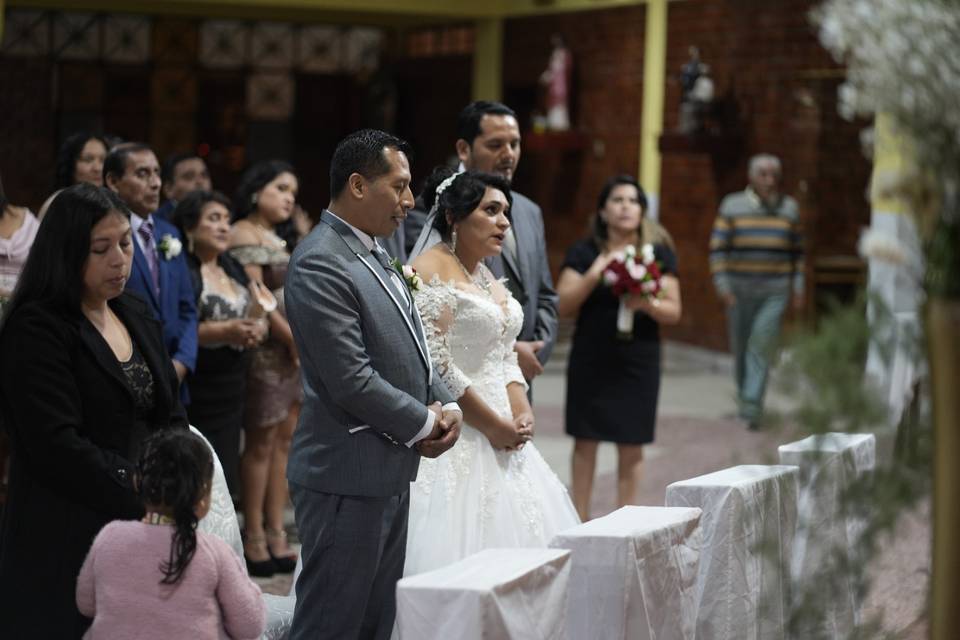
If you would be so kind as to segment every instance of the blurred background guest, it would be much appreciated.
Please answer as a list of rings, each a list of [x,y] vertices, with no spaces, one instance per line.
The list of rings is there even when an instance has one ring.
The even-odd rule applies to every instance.
[[[86,553],[99,530],[111,520],[140,518],[144,512],[133,486],[134,466],[142,442],[155,430],[186,427],[186,419],[177,394],[178,382],[157,324],[145,302],[123,291],[133,258],[133,238],[126,208],[116,195],[103,188],[82,184],[69,187],[54,199],[47,218],[41,225],[13,297],[5,310],[0,337],[0,411],[12,442],[10,486],[0,532],[0,614],[5,638],[78,638],[89,624],[75,605],[76,579]]]
[[[154,213],[157,217],[170,220],[175,207],[186,195],[194,191],[212,191],[212,185],[208,168],[204,160],[195,153],[178,153],[167,157],[161,168],[162,195],[166,199]]]
[[[188,264],[196,296],[198,317],[198,351],[196,368],[189,378],[191,401],[188,410],[189,421],[207,437],[220,459],[231,494],[239,496],[238,472],[241,430],[250,351],[267,336],[267,325],[262,309],[249,289],[250,281],[242,266],[226,253],[229,243],[231,213],[229,200],[219,192],[194,191],[178,202],[172,217],[186,243]],[[250,317],[254,309],[261,315],[259,319]]]
[[[230,254],[242,264],[253,281],[264,284],[278,300],[279,307],[268,314],[270,333],[268,340],[254,352],[249,373],[244,422],[245,444],[240,466],[244,520],[244,549],[250,574],[269,575],[276,571],[292,571],[295,565],[295,555],[288,545],[283,524],[283,511],[288,501],[286,469],[290,443],[299,412],[302,395],[299,373],[299,361],[290,328],[283,309],[283,285],[296,233],[291,221],[299,185],[293,167],[278,159],[255,164],[243,175],[234,200],[236,221],[232,230]]]
[[[63,189],[74,184],[87,183],[97,186],[103,186],[102,169],[109,147],[104,137],[81,130],[67,137],[58,151],[55,168],[54,192],[41,206],[37,217],[42,219],[54,197]]]
[[[2,179],[0,179],[0,314],[12,294],[37,232],[39,225],[38,221],[27,208],[15,206],[7,199],[3,186]],[[6,492],[7,478],[7,463],[9,459],[9,442],[6,433],[0,427],[0,501]]]
[[[12,294],[40,224],[35,216],[26,208],[13,205],[7,198],[0,177],[0,312]]]
[[[639,485],[642,460],[642,445],[653,441],[660,382],[660,324],[676,324],[681,316],[681,302],[676,259],[669,236],[664,229],[644,216],[647,205],[645,194],[633,176],[620,175],[609,179],[601,191],[592,225],[592,237],[577,242],[569,249],[561,269],[558,287],[560,315],[577,318],[567,373],[566,432],[576,438],[572,462],[573,500],[582,520],[588,520],[598,444],[603,441],[616,443],[618,452],[617,506],[634,503]],[[655,259],[661,264],[663,297],[658,300],[631,294],[626,301],[627,307],[635,312],[633,334],[628,340],[618,336],[617,323],[619,300],[603,282],[603,272],[614,254],[632,244],[639,252],[646,243],[653,244]]]

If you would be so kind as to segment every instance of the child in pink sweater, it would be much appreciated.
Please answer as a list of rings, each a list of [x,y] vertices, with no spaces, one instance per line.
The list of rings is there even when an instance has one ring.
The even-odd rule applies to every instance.
[[[220,639],[226,634],[232,638],[257,639],[265,629],[266,610],[259,587],[248,578],[237,555],[219,538],[196,531],[197,522],[209,511],[213,461],[208,445],[187,430],[165,430],[152,435],[144,444],[139,463],[139,487],[147,513],[142,521],[113,521],[99,532],[81,569],[77,584],[77,604],[80,612],[94,620],[84,638],[130,638],[168,640],[175,638]]]

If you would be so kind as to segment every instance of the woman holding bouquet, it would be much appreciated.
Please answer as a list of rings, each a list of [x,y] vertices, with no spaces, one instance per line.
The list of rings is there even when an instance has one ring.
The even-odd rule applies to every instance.
[[[598,442],[616,442],[618,449],[618,506],[634,503],[640,476],[643,445],[653,441],[660,377],[660,346],[659,325],[678,323],[682,311],[676,260],[669,234],[658,224],[644,218],[647,200],[635,178],[621,174],[608,180],[599,195],[597,212],[592,223],[592,236],[573,245],[566,255],[558,283],[560,316],[577,317],[567,375],[566,432],[576,438],[572,462],[574,503],[582,520],[588,521]],[[617,280],[624,274],[635,293],[614,294],[628,283]]]

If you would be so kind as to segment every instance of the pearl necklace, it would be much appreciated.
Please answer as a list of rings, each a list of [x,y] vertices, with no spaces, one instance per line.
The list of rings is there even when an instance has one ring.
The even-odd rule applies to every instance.
[[[490,293],[491,283],[487,278],[478,261],[477,270],[477,275],[471,275],[450,245],[444,244],[448,251],[453,256],[463,273],[471,283],[475,285],[488,294]]]

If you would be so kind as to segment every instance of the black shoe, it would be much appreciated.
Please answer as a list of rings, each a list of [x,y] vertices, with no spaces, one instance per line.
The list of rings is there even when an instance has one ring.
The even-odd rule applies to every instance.
[[[281,556],[275,555],[270,547],[269,539],[279,540],[286,544],[287,536],[285,530],[275,531],[267,528],[266,535],[268,540],[267,549],[275,566],[278,573],[290,573],[294,571],[297,563],[297,557],[296,553]]]
[[[272,556],[264,560],[251,560],[244,549],[244,559],[250,576],[268,578],[273,576],[277,571],[277,567]],[[265,547],[269,554],[269,548],[266,543],[266,539],[262,534],[258,536],[248,536],[244,533],[242,536],[245,543]]]
[[[244,557],[248,572],[251,577],[259,577],[266,578],[273,577],[278,572],[278,568],[272,557],[265,560],[257,561],[252,560],[244,554]]]
[[[761,427],[759,421],[755,419],[747,421],[747,430],[754,432],[760,431]]]

